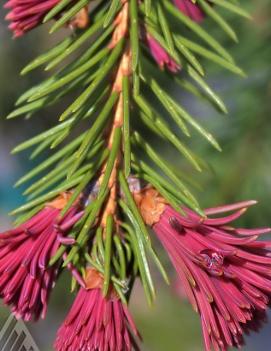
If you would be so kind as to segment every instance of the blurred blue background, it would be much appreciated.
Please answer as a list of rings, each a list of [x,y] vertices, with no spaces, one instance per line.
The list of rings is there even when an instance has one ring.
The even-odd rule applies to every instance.
[[[212,108],[203,103],[196,103],[189,96],[178,91],[174,92],[186,107],[197,116],[217,137],[223,149],[223,154],[218,153],[197,136],[191,139],[192,146],[204,159],[208,160],[209,169],[201,175],[192,175],[191,178],[199,183],[200,187],[195,190],[203,207],[247,199],[257,199],[260,203],[248,212],[242,224],[249,226],[270,225],[271,181],[271,52],[271,8],[269,0],[246,0],[245,5],[253,16],[253,21],[246,21],[227,16],[240,37],[239,45],[234,45],[208,21],[204,24],[232,53],[238,63],[249,76],[245,79],[236,77],[206,63],[209,83],[218,91],[225,101],[229,111],[228,117],[221,115]],[[52,112],[45,111],[28,121],[22,119],[6,121],[5,117],[12,109],[14,101],[23,91],[45,76],[45,72],[37,71],[25,77],[20,77],[19,72],[31,59],[51,46],[57,38],[48,36],[46,27],[39,29],[19,40],[11,40],[11,35],[4,20],[4,11],[1,10],[0,33],[0,199],[0,229],[7,229],[11,223],[8,212],[22,202],[22,189],[13,188],[14,182],[27,170],[34,165],[28,161],[26,154],[11,156],[10,151],[17,143],[48,127],[52,119],[56,117]],[[145,341],[143,351],[203,351],[200,327],[198,318],[185,301],[180,301],[173,289],[169,289],[156,277],[158,296],[156,306],[150,309],[146,304],[142,289],[138,283],[131,299],[131,308]],[[53,293],[47,319],[29,327],[34,338],[42,351],[52,350],[52,345],[56,331],[68,310],[73,298],[66,290],[69,283],[68,276],[63,274]],[[247,338],[246,351],[270,350],[271,325],[270,323],[258,334],[254,334]],[[1,306],[0,323],[1,325],[9,313],[5,308]],[[167,262],[167,269],[171,269]],[[167,153],[168,158],[172,157]]]

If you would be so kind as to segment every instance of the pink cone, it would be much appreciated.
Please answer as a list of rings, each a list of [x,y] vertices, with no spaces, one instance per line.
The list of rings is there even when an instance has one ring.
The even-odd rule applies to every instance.
[[[11,10],[5,18],[11,22],[9,28],[14,32],[14,36],[17,37],[22,36],[26,32],[36,27],[42,23],[43,19],[46,15],[55,5],[59,3],[59,0],[10,0],[3,6]]]
[[[164,69],[165,67],[169,70],[174,73],[178,72],[180,70],[180,66],[174,61],[166,51],[151,35],[147,34],[146,36],[146,40],[151,54],[161,69]]]
[[[125,351],[138,350],[134,337],[138,335],[137,329],[129,312],[127,307],[123,305],[119,298],[115,295],[105,298],[102,294],[101,289],[97,288],[88,290],[81,288],[67,317],[65,321],[58,331],[57,338],[54,346],[56,351],[100,351],[104,350],[111,351]]]
[[[265,312],[269,304],[271,292],[271,241],[257,241],[260,235],[270,232],[270,228],[250,229],[236,228],[231,226],[232,222],[241,216],[249,206],[254,205],[254,200],[241,203],[214,208],[205,210],[206,218],[201,217],[190,209],[184,209],[186,216],[182,215],[166,204],[159,221],[154,224],[153,228],[159,239],[166,250],[178,274],[180,281],[192,306],[200,315],[205,345],[205,350],[226,350],[230,347],[239,347],[244,343],[243,334],[253,330],[258,330],[265,319]],[[232,211],[228,216],[217,217],[220,213]]]
[[[203,21],[205,17],[205,14],[198,4],[192,2],[192,0],[173,0],[175,4],[175,5],[181,12],[194,21],[199,23]]]
[[[44,318],[46,313],[49,295],[55,281],[58,270],[57,264],[48,269],[48,262],[52,258],[63,241],[65,242],[64,238],[76,221],[82,216],[82,212],[77,213],[77,207],[72,207],[64,217],[59,221],[58,217],[60,209],[48,205],[32,218],[17,228],[0,234],[0,296],[3,300],[5,304],[9,305],[17,318],[22,318],[27,321],[33,319]]]

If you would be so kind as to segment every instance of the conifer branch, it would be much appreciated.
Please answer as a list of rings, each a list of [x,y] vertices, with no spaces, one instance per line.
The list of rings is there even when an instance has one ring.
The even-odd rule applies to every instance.
[[[22,285],[22,299],[9,302],[14,281],[2,294],[0,283],[0,293],[19,315],[26,319],[44,315],[47,304],[36,270],[43,275],[46,287],[50,290],[60,268],[67,268],[71,273],[71,291],[80,288],[75,305],[83,307],[89,296],[102,308],[95,314],[98,327],[103,326],[104,337],[98,347],[97,334],[81,340],[85,349],[100,351],[105,349],[124,351],[138,348],[134,337],[139,335],[126,307],[136,277],[140,278],[148,301],[151,305],[156,297],[155,285],[150,266],[152,261],[168,285],[168,276],[153,246],[151,227],[167,251],[194,309],[201,313],[206,349],[226,350],[228,346],[240,346],[243,333],[241,326],[235,333],[231,326],[241,321],[246,325],[258,307],[265,308],[267,299],[261,290],[267,283],[266,270],[271,268],[270,257],[265,251],[271,243],[253,243],[259,235],[269,232],[269,228],[251,230],[229,227],[228,223],[238,218],[254,201],[203,210],[191,189],[190,174],[195,171],[202,172],[207,163],[191,148],[189,141],[194,130],[218,151],[222,151],[219,142],[172,94],[172,89],[188,92],[195,98],[211,104],[223,114],[228,112],[222,99],[209,84],[205,67],[206,60],[240,77],[245,75],[232,56],[202,23],[206,16],[216,24],[216,28],[234,42],[238,41],[236,32],[222,14],[221,9],[246,18],[251,17],[235,0],[205,0],[119,0],[91,2],[87,0],[46,0],[29,11],[31,0],[24,4],[26,10],[19,15],[16,7],[18,0],[10,0],[6,6],[11,8],[8,17],[15,36],[19,36],[39,25],[53,20],[50,34],[66,26],[69,35],[30,63],[21,71],[22,76],[42,67],[46,72],[46,79],[28,90],[18,99],[14,110],[8,115],[8,119],[24,116],[30,120],[42,110],[61,106],[62,110],[52,127],[14,147],[13,153],[30,150],[30,159],[35,159],[45,152],[49,156],[18,180],[15,186],[27,185],[24,204],[13,211],[18,227],[4,235],[0,234],[0,250],[5,244],[8,250],[17,233],[21,242],[20,255],[29,250],[20,263],[16,277],[25,269],[26,283]],[[251,300],[246,312],[239,311],[228,317],[221,295],[225,287],[225,278],[232,289],[240,289],[242,294]],[[79,348],[70,325],[78,316],[68,317],[57,338],[55,349],[75,351]],[[184,167],[179,171],[159,152],[164,148],[171,148]],[[31,291],[31,284],[42,290],[40,299],[35,295],[36,306],[27,304],[25,286]],[[103,308],[115,315],[109,321],[102,318]],[[234,212],[224,218],[209,218],[222,212]],[[108,342],[108,324],[116,338]],[[256,257],[264,266],[255,263]],[[68,343],[62,335],[68,336]],[[112,319],[117,325],[111,326]]]

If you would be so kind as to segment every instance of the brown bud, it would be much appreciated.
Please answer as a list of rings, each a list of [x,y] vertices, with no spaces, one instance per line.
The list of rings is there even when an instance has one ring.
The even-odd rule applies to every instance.
[[[82,29],[86,28],[89,24],[89,19],[88,6],[86,6],[80,10],[70,21],[69,24],[72,29]]]
[[[159,221],[161,216],[165,209],[166,204],[166,200],[160,195],[158,191],[153,188],[149,186],[133,194],[138,207],[144,220],[147,225],[152,226]]]
[[[62,210],[66,205],[70,198],[72,194],[72,192],[64,192],[60,194],[60,195],[50,202],[47,203],[46,206],[55,208],[56,209]]]
[[[95,269],[93,268],[88,268],[87,271],[85,279],[86,287],[87,290],[92,289],[99,288],[101,289],[103,285],[103,278],[102,274]]]

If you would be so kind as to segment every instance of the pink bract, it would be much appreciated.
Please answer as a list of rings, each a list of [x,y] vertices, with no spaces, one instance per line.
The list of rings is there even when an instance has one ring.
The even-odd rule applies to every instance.
[[[17,37],[22,36],[26,32],[36,27],[41,24],[45,16],[55,5],[59,3],[59,0],[9,0],[4,7],[10,9],[10,11],[5,18],[11,22],[9,28],[14,32],[14,36]]]
[[[240,347],[244,342],[243,335],[251,330],[257,330],[265,319],[265,312],[269,304],[271,292],[271,241],[257,241],[260,235],[270,232],[270,228],[250,229],[232,227],[232,222],[241,216],[249,206],[254,205],[254,200],[205,210],[206,217],[202,217],[188,209],[184,208],[185,216],[167,205],[159,221],[152,227],[169,255],[188,298],[193,307],[200,315],[205,345],[205,350],[226,350],[230,347]],[[231,210],[232,213],[224,217],[216,217],[220,214]]]
[[[82,215],[82,212],[77,212],[77,207],[72,207],[62,219],[58,219],[60,209],[47,206],[29,220],[17,228],[0,234],[0,296],[7,305],[11,306],[13,312],[17,318],[22,318],[27,321],[33,319],[44,318],[46,313],[49,294],[52,289],[57,275],[58,269],[57,265],[48,268],[48,262],[54,255],[61,244],[69,245],[74,243],[74,239],[65,237],[68,231]]]
[[[150,52],[154,59],[162,70],[166,67],[169,70],[174,73],[178,72],[180,70],[180,66],[174,61],[166,51],[153,37],[148,34],[146,36],[147,43],[150,50]]]
[[[63,324],[58,331],[57,338],[55,344],[55,350],[60,351],[75,351],[79,350],[86,351],[99,351],[103,350],[112,351],[124,351],[139,350],[134,338],[138,333],[135,325],[126,305],[122,304],[121,300],[116,296],[104,297],[101,290],[98,288],[87,290],[81,288],[67,317]]]
[[[175,5],[181,12],[194,21],[199,23],[203,21],[205,17],[205,13],[202,10],[198,4],[194,3],[190,0],[174,0]]]

